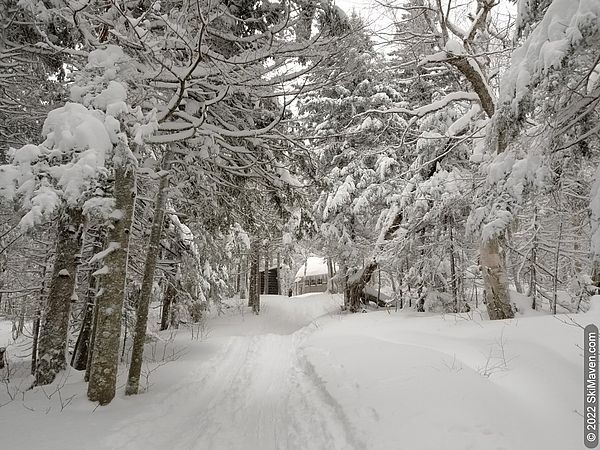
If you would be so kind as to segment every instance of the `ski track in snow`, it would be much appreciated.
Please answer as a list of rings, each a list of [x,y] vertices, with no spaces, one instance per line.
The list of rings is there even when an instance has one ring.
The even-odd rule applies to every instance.
[[[110,436],[104,443],[104,448],[117,449],[258,449],[364,449],[364,444],[356,437],[341,409],[326,391],[299,351],[299,346],[310,332],[309,326],[292,334],[286,335],[271,334],[230,337],[216,356],[172,388],[164,397],[169,399],[166,407],[159,406],[134,417],[109,432]]]

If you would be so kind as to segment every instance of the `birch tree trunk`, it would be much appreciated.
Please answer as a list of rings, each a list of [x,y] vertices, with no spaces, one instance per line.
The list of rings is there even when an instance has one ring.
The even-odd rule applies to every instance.
[[[500,250],[498,238],[494,237],[482,242],[480,249],[480,259],[487,301],[487,311],[491,320],[514,318],[514,313],[510,304],[510,299],[504,257]]]
[[[167,196],[169,177],[165,175],[161,177],[156,202],[146,257],[145,266],[141,289],[141,294],[137,306],[135,326],[131,360],[125,394],[128,395],[134,395],[138,393],[144,346],[147,325],[149,305],[151,301],[155,269],[158,259],[160,247],[160,240],[162,232],[162,226],[164,219],[164,212]],[[168,152],[165,158],[169,158]]]
[[[53,382],[58,372],[65,369],[69,321],[71,301],[76,281],[76,274],[78,263],[78,255],[80,251],[83,225],[83,217],[81,209],[66,206],[62,211],[59,219],[55,261],[49,289],[45,316],[39,332],[38,353],[36,375],[36,385],[45,385]]]
[[[115,177],[114,186],[115,210],[112,215],[112,225],[109,229],[108,236],[109,247],[114,247],[113,251],[104,258],[104,262],[107,273],[100,275],[100,290],[96,298],[97,310],[95,340],[87,395],[89,400],[99,402],[102,406],[110,403],[115,394],[121,330],[122,312],[124,297],[127,266],[128,247],[135,195],[135,174],[129,162],[129,148],[122,136],[119,142],[115,147],[114,161],[115,165],[114,173]]]

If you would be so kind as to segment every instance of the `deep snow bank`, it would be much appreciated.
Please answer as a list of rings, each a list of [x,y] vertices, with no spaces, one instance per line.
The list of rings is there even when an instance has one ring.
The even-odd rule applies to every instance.
[[[581,414],[583,398],[582,361],[583,330],[576,324],[599,323],[600,313],[594,307],[590,313],[573,316],[542,316],[495,322],[477,320],[453,315],[427,317],[413,312],[388,314],[384,311],[355,315],[318,330],[305,343],[304,354],[317,382],[339,405],[368,448],[377,449],[446,449],[563,450],[583,448],[583,420]]]

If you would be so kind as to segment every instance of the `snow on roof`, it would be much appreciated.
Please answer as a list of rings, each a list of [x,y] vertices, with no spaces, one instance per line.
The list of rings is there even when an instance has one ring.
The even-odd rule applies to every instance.
[[[306,276],[328,275],[327,261],[326,258],[318,257],[310,257],[307,259]],[[302,265],[296,274],[295,281],[303,278],[304,274],[305,264]]]

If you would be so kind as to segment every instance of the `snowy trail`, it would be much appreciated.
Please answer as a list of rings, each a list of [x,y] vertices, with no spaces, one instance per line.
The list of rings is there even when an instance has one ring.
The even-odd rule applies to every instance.
[[[120,423],[117,428],[110,430],[110,435],[103,444],[103,448],[118,449],[162,449],[166,448],[189,449],[304,449],[308,448],[331,449],[364,448],[353,434],[341,409],[322,388],[312,372],[307,368],[298,347],[311,332],[311,327],[307,326],[290,334],[262,334],[246,336],[235,336],[222,339],[222,347],[217,354],[175,385],[164,395],[166,402]]]
[[[302,450],[430,450],[438,447],[447,450],[572,450],[583,448],[581,409],[581,329],[547,315],[492,323],[456,316],[433,316],[407,311],[393,314],[383,311],[352,315],[338,315],[340,298],[322,294],[293,298],[266,295],[260,316],[248,314],[235,306],[228,313],[212,318],[207,340],[191,340],[185,329],[173,338],[166,334],[161,336],[171,349],[184,350],[181,358],[159,367],[151,376],[147,393],[125,398],[121,386],[111,406],[100,408],[85,399],[83,374],[71,371],[60,395],[47,396],[52,390],[33,389],[0,410],[0,430],[8,431],[10,449],[39,448],[39,436],[44,436],[45,450],[107,449]],[[600,295],[597,309],[576,317],[580,323],[600,323]]]

